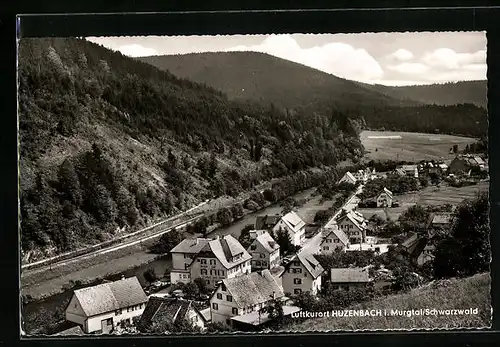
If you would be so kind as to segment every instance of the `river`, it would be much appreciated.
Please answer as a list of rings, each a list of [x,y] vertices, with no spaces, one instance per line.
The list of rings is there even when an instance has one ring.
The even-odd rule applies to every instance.
[[[29,303],[23,306],[23,317],[26,323],[26,330],[29,332],[32,327],[30,322],[32,317],[38,312],[51,312],[60,311],[71,296],[73,290],[68,290],[63,293],[51,296],[46,299]],[[227,227],[223,228],[217,229],[210,234],[210,237],[228,235],[230,234],[238,238],[244,226],[255,223],[256,217],[260,215],[272,215],[281,213],[281,208],[279,204],[275,204],[258,211],[246,215],[240,220]],[[297,209],[298,215],[308,223],[312,222],[315,214],[318,210],[330,208],[332,203],[328,201],[321,203],[319,196],[311,196],[315,189],[313,188],[298,193],[293,196],[296,200],[300,200],[304,199],[305,203]],[[129,270],[106,277],[106,280],[118,280],[122,275],[126,277],[137,276],[142,285],[146,284],[143,274],[148,268],[153,267],[157,276],[162,277],[167,269],[171,268],[171,259],[169,255],[157,259],[147,264],[142,265]]]

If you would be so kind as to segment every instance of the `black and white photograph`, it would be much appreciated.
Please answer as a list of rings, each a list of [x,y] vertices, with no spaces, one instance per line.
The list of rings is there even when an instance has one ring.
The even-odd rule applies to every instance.
[[[109,336],[193,334],[481,329],[491,328],[490,227],[486,31],[454,32],[381,32],[375,33],[170,36],[123,36],[19,38],[18,46],[19,215],[21,335],[26,336]]]

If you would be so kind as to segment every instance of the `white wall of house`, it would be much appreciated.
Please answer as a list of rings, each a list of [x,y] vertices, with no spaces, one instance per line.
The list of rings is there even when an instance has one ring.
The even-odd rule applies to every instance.
[[[291,295],[297,295],[303,292],[309,292],[314,295],[321,289],[321,276],[319,276],[315,280],[302,264],[298,261],[294,261],[290,267],[283,273],[282,278],[282,284],[285,295],[288,293]]]
[[[356,182],[356,180],[351,178],[346,174],[339,180],[339,183],[344,183],[342,182],[353,184],[357,183]]]
[[[290,228],[289,228],[282,218],[275,226],[272,230],[276,233],[281,227],[282,229],[287,231],[288,235],[289,235],[293,245],[298,246],[302,245],[302,244],[305,240],[305,225],[300,229],[296,232],[295,232]]]
[[[172,284],[181,282],[183,283],[187,283],[191,282],[191,274],[189,270],[186,271],[182,270],[177,270],[173,269],[170,273],[170,279]]]
[[[323,254],[331,254],[336,251],[344,251],[345,253],[345,249],[346,245],[333,233],[331,233],[326,237],[324,238],[320,246],[320,253]]]
[[[271,253],[266,249],[262,245],[260,242],[254,241],[252,245],[249,247],[248,252],[252,255],[251,267],[252,271],[256,270],[269,269],[279,264],[279,255],[280,257],[279,248]]]
[[[348,237],[351,244],[363,242],[366,240],[366,230],[359,230],[359,229],[352,221],[347,218],[343,218],[345,219],[338,223],[338,227],[345,232]]]
[[[363,288],[367,286],[367,283],[363,283],[353,282],[355,283],[349,282],[350,283],[345,282],[347,283],[332,283],[332,286],[334,290],[337,289],[348,290],[346,291],[352,290],[356,288]]]
[[[392,205],[393,200],[387,193],[383,192],[379,194],[377,198],[377,207],[391,207]]]
[[[75,295],[74,294],[68,305],[65,312],[65,316],[67,321],[73,322],[82,326],[82,330],[84,326],[85,326],[87,317],[80,304],[80,303]]]
[[[251,261],[249,260],[233,267],[229,269],[226,269],[217,258],[199,257],[190,265],[191,279],[193,280],[200,277],[205,279],[209,285],[214,285],[218,282],[222,280],[227,278],[231,278],[246,274],[251,272]]]
[[[191,321],[193,325],[194,325],[198,327],[203,330],[205,329],[205,324],[203,318],[192,308],[190,308],[186,316],[187,320]]]
[[[219,286],[210,301],[210,305],[211,319],[212,322],[219,322],[230,326],[230,318],[241,315],[260,310],[263,307],[267,305],[270,300],[265,302],[250,306],[242,307],[238,306],[236,302],[232,300],[232,296],[230,292],[222,290],[222,286]]]

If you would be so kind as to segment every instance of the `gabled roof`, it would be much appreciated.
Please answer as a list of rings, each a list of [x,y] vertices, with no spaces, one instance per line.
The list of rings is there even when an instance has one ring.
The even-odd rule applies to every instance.
[[[323,273],[324,269],[314,256],[314,255],[310,253],[306,250],[302,250],[294,256],[291,260],[286,266],[286,269],[293,265],[293,261],[299,261],[306,269],[311,275],[315,279]]]
[[[331,234],[333,234],[345,245],[347,245],[349,243],[349,239],[348,237],[343,230],[339,229],[337,225],[335,224],[328,228],[326,228],[327,232],[322,242],[323,244],[324,240],[324,239],[328,238]]]
[[[341,213],[338,219],[336,220],[340,222],[346,218],[350,220],[359,230],[363,230],[366,229],[366,220],[362,214],[356,211],[350,210],[352,211],[350,211],[346,213]]]
[[[478,165],[484,165],[486,164],[484,160],[480,157],[476,156],[474,156],[474,159]]]
[[[369,277],[369,273],[367,269],[363,268],[331,268],[331,283],[364,283],[370,281]]]
[[[171,250],[171,253],[184,253],[195,254],[199,253],[204,246],[209,242],[211,241],[211,239],[203,238],[192,238],[190,239],[185,239],[177,245]]]
[[[205,321],[205,318],[196,308],[191,300],[186,300],[175,298],[156,297],[152,295],[149,300],[143,313],[142,314],[138,325],[142,330],[152,326],[156,322],[167,320],[174,324],[186,318],[187,313],[192,309],[194,311]]]
[[[136,276],[120,280],[114,282],[106,283],[95,286],[75,290],[74,294],[78,300],[84,312],[88,316],[94,316],[100,314],[109,312],[147,302],[148,299],[139,282]]]
[[[246,251],[239,241],[235,239],[232,235],[224,235],[226,236],[212,240],[206,244],[200,252],[212,252],[225,268],[228,269],[232,268],[251,259],[251,255]],[[238,255],[242,256],[238,259],[233,261],[233,257]]]
[[[432,224],[447,224],[451,223],[453,216],[452,214],[448,213],[442,213],[440,214],[435,214],[432,219]]]
[[[417,165],[402,165],[402,167],[401,167],[405,172],[408,171],[413,171],[417,169]]]
[[[278,215],[267,215],[263,216],[257,216],[255,226],[256,230],[260,230],[274,227],[279,221],[281,217]]]
[[[306,224],[296,213],[292,211],[283,216],[282,219],[287,226],[295,233],[302,229]]]
[[[280,247],[276,241],[272,238],[268,232],[265,232],[257,237],[252,244],[255,243],[260,243],[267,252],[271,253],[276,250],[280,248]]]
[[[77,326],[67,329],[58,333],[54,334],[54,336],[71,336],[84,335],[84,333],[80,326],[78,324]]]
[[[378,194],[381,195],[379,194],[385,193],[391,198],[393,198],[393,193],[385,187],[384,187],[382,191]]]
[[[357,180],[352,173],[348,171],[348,173],[347,171],[341,179],[342,180],[346,177],[350,180],[356,182]]]
[[[285,268],[283,266],[279,265],[277,266],[275,266],[269,270],[272,276],[276,278],[281,276],[285,270]]]
[[[253,272],[249,274],[228,279],[222,281],[228,292],[230,292],[233,297],[234,302],[240,307],[246,307],[266,302],[273,299],[273,294],[276,299],[284,296],[284,292],[270,272],[270,271],[266,269],[261,272]]]
[[[415,233],[411,233],[411,234],[402,244],[403,247],[407,248],[407,249],[411,247],[417,242],[419,238],[417,234]]]
[[[406,173],[404,172],[406,171],[401,168],[396,168],[395,173],[401,175],[405,175]]]

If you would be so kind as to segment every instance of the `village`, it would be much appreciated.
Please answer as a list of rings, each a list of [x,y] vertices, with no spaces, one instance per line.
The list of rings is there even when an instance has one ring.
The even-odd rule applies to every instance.
[[[352,172],[346,171],[337,183],[338,188],[348,186],[352,192],[342,205],[325,222],[313,226],[309,225],[293,210],[284,214],[257,216],[252,230],[236,239],[233,235],[185,238],[171,250],[172,266],[168,277],[155,281],[147,288],[143,288],[136,276],[75,290],[65,312],[65,318],[72,327],[56,335],[127,333],[141,332],[164,333],[192,331],[260,331],[272,325],[274,320],[290,317],[303,309],[304,294],[316,299],[326,291],[332,295],[338,295],[360,289],[387,291],[394,285],[395,276],[389,266],[369,264],[359,267],[359,261],[341,261],[342,266],[321,266],[337,256],[366,254],[375,257],[396,251],[417,268],[423,268],[434,259],[435,240],[445,235],[452,225],[454,206],[448,204],[428,206],[414,203],[402,212],[396,221],[383,220],[375,211],[388,211],[407,207],[398,195],[382,184],[387,178],[412,180],[416,190],[425,188],[432,184],[435,190],[442,189],[441,184],[456,187],[475,184],[488,178],[486,162],[478,155],[459,154],[448,162],[425,161],[401,166],[389,172],[379,172],[369,167]],[[401,218],[416,206],[427,208],[424,222],[410,224]],[[387,234],[388,226],[396,223],[401,226],[396,233]],[[421,275],[413,273],[418,281]]]

